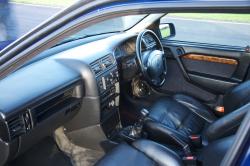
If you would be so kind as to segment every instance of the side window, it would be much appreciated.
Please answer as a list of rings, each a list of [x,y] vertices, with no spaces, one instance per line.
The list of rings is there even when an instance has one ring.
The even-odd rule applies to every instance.
[[[0,51],[20,37],[27,33],[41,23],[50,17],[66,7],[74,3],[77,0],[0,0]]]
[[[161,19],[161,27],[167,23],[173,23],[175,31],[175,35],[170,40],[177,40],[182,41],[203,43],[214,44],[226,45],[233,46],[245,47],[250,44],[250,14],[219,14],[213,13],[215,14],[197,13],[169,13]]]

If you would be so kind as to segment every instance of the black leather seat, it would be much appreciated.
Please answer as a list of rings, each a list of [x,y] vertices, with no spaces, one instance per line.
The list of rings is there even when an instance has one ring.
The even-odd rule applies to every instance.
[[[152,105],[149,109],[149,114],[144,124],[144,131],[146,131],[150,139],[169,144],[179,142],[179,140],[189,144],[190,142],[189,136],[198,134],[202,136],[204,141],[205,142],[217,139],[224,136],[229,135],[235,132],[240,123],[244,116],[247,111],[246,109],[240,109],[250,101],[250,80],[237,86],[224,95],[223,103],[226,115],[219,119],[214,115],[213,111],[203,104],[196,99],[192,97],[186,95],[178,94],[171,97],[166,98],[162,98]]]
[[[184,165],[183,161],[181,156],[175,152],[155,142],[147,140],[138,140],[130,145],[126,144],[121,144],[115,148],[110,152],[103,157],[96,165],[99,166],[140,166],[138,165],[145,166],[179,166]],[[212,165],[216,166],[220,164],[224,156],[231,145],[233,143],[234,137],[227,137],[229,138],[224,138],[213,143],[203,149],[197,156],[198,160],[201,161],[204,166]]]
[[[96,164],[99,166],[137,166],[141,165],[143,166],[162,165],[166,165],[177,166],[182,165],[182,160],[174,151],[170,150],[159,144],[148,140],[140,140],[131,144],[131,146],[127,144],[123,143],[118,146],[109,153],[101,160]]]

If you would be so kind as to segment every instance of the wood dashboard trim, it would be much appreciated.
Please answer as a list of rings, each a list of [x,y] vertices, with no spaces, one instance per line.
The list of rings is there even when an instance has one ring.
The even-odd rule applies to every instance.
[[[183,58],[188,59],[195,60],[204,61],[218,63],[233,65],[238,65],[238,61],[234,59],[226,58],[219,57],[215,56],[211,56],[199,54],[187,54],[183,56]]]

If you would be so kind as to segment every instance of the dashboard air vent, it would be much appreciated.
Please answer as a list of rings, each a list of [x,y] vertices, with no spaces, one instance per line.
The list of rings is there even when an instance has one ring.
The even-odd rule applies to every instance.
[[[95,73],[96,75],[100,73],[110,66],[112,66],[115,62],[115,60],[112,54],[110,54],[90,64],[92,69]]]
[[[102,67],[100,61],[98,61],[100,60],[96,61],[93,63],[91,65],[92,70],[96,73],[94,74],[98,74],[102,71]]]
[[[102,59],[102,65],[106,67],[104,68],[106,68],[114,64],[114,57],[111,55],[109,55],[105,57]]]
[[[114,52],[115,57],[118,58],[122,57],[123,53],[120,47],[117,47]]]
[[[12,139],[21,135],[25,133],[26,133],[26,129],[24,120],[22,115],[17,115],[13,117],[8,120],[8,124],[10,139]]]
[[[176,51],[179,56],[183,55],[185,53],[183,49],[181,48],[177,48]]]

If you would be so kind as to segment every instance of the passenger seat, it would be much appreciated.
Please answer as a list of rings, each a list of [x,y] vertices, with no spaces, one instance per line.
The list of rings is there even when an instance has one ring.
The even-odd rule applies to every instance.
[[[138,166],[138,165],[145,166],[172,166],[193,165],[197,165],[195,163],[202,163],[203,166],[209,166],[211,165],[216,166],[220,164],[224,156],[229,148],[232,144],[234,139],[234,135],[230,137],[224,138],[214,142],[203,148],[201,152],[197,154],[197,157],[192,156],[186,157],[184,161],[182,157],[185,157],[162,145],[152,141],[143,139],[136,141],[130,145],[123,143],[118,146],[109,153],[102,158],[95,166]],[[192,160],[196,158],[198,160]],[[188,159],[193,159],[191,160]]]
[[[144,130],[147,134],[149,139],[159,142],[167,144],[179,144],[179,142],[190,144],[190,139],[193,135],[197,135],[202,137],[202,141],[205,145],[209,142],[235,133],[241,122],[244,116],[248,111],[246,106],[250,101],[250,81],[247,81],[235,87],[226,93],[223,99],[223,106],[225,115],[221,118],[217,118],[211,110],[203,104],[194,98],[190,96],[179,94],[167,98],[165,97],[160,99],[156,102],[148,109],[149,113],[144,123]]]

